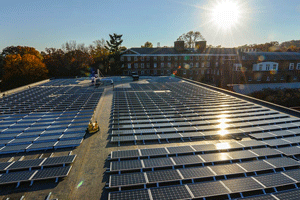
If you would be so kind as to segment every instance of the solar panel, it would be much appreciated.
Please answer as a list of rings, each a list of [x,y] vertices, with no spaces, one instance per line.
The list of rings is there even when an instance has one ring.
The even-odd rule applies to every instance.
[[[245,177],[247,178],[240,178],[228,180],[221,181],[226,185],[227,189],[228,187],[233,193],[240,192],[244,192],[253,190],[264,189],[264,187],[260,184],[254,180],[250,177]]]
[[[148,190],[144,189],[140,190],[125,191],[117,192],[113,192],[109,193],[109,200],[142,200],[152,200],[149,195]]]
[[[76,157],[76,155],[68,155],[68,156],[52,157],[47,158],[45,162],[44,161],[43,166],[56,165],[63,164],[72,163]]]
[[[51,178],[62,177],[67,176],[70,170],[71,170],[71,166],[65,166],[67,167],[62,167],[50,168],[39,170],[38,171],[33,177],[32,180],[48,179]]]
[[[82,139],[77,139],[73,140],[68,140],[60,141],[57,143],[56,144],[54,147],[54,149],[60,148],[75,147],[80,145],[82,141]]]
[[[152,149],[140,149],[142,156],[146,156],[157,155],[163,155],[168,154],[167,150],[164,148],[154,148]]]
[[[233,159],[244,159],[256,157],[256,155],[247,150],[245,151],[238,151],[228,152],[227,155]]]
[[[249,200],[279,200],[275,198],[270,194],[265,194],[267,195],[261,195],[253,197],[246,198],[242,198],[242,199]]]
[[[166,158],[168,157],[164,158],[160,158],[144,159],[143,161],[146,168],[161,167],[168,166],[172,166],[174,165],[170,158]]]
[[[53,141],[49,142],[35,143],[34,143],[26,149],[26,152],[32,151],[45,150],[49,149],[53,149],[53,147],[57,141]]]
[[[211,166],[209,167],[218,175],[224,175],[240,173],[245,173],[245,169],[244,171],[242,168],[235,164],[227,164],[223,165],[219,165]]]
[[[109,163],[111,164],[111,171],[125,170],[134,169],[138,169],[142,168],[142,165],[140,160],[125,160],[127,161],[122,161],[119,162],[117,161]]]
[[[181,177],[176,170],[158,170],[160,171],[146,172],[148,180],[150,183],[153,182],[159,182],[171,180],[178,180],[182,179]]]
[[[192,193],[195,198],[199,198],[216,196],[223,195],[229,193],[229,192],[219,181],[217,182],[208,182],[192,184],[189,184],[188,187]]]
[[[262,170],[273,169],[273,167],[262,160],[258,160],[260,161],[245,162],[239,163],[240,166],[245,169],[249,172],[254,171],[258,171]]]
[[[294,179],[298,182],[300,181],[300,170],[298,169],[294,170],[285,171],[284,174],[285,174]]]
[[[8,166],[12,163],[10,162],[2,162],[4,163],[0,163],[0,171],[4,171],[6,168]]]
[[[277,150],[281,152],[285,155],[288,156],[299,155],[300,153],[300,148],[297,147],[299,146],[294,146],[292,147],[288,147],[280,148]]]
[[[140,156],[139,153],[139,151],[137,150],[126,150],[122,151],[112,151],[111,153],[111,157],[114,158],[121,158],[132,157],[136,157]]]
[[[24,181],[28,181],[31,176],[36,172],[34,171],[24,171],[20,172],[14,172],[3,174],[2,175],[1,177],[0,175],[0,184],[16,183],[17,182]]]
[[[254,178],[267,187],[274,187],[284,185],[295,183],[293,180],[280,173],[275,173],[273,174],[267,175],[263,175],[254,177]]]
[[[146,180],[144,174],[145,173],[128,173],[130,174],[111,175],[110,178],[110,187],[123,186],[127,186],[141,184],[146,184]]]
[[[28,168],[38,166],[42,163],[44,159],[34,159],[33,160],[29,160],[17,161],[12,164],[12,166],[11,164],[7,170],[11,170],[20,169]]]
[[[282,153],[280,152],[275,149],[266,148],[262,148],[260,149],[253,149],[249,151],[253,152],[254,152],[254,153],[259,155],[260,156],[266,156],[279,155]]]
[[[231,158],[226,154],[228,153],[214,153],[212,154],[204,154],[200,156],[206,161],[204,162],[216,162],[230,160]]]
[[[202,145],[192,145],[193,148],[197,151],[216,151],[217,149],[217,147],[213,144],[206,144]]]
[[[22,145],[18,145],[6,146],[2,149],[0,150],[0,154],[6,154],[11,153],[24,152],[26,148],[26,147],[30,146],[28,144],[24,144]]]
[[[290,142],[287,141],[282,139],[272,139],[270,140],[264,140],[263,142],[267,144],[268,146],[273,147],[286,145],[290,145]]]
[[[285,200],[283,199],[290,200],[298,200],[300,195],[300,190],[298,189],[294,190],[291,190],[286,192],[282,192],[273,194],[276,198],[282,200],[280,199]]]
[[[159,200],[164,199],[168,200],[183,199],[188,199],[192,198],[191,195],[185,186],[172,186],[168,187],[152,188],[150,190],[152,195],[152,199],[155,200]]]
[[[191,167],[193,168],[178,169],[182,175],[185,179],[192,178],[198,178],[214,176],[215,175],[211,170],[210,171],[208,167]]]
[[[199,163],[203,163],[203,159],[202,161],[199,156],[195,155],[192,155],[188,156],[184,156],[172,157],[176,164],[179,165],[192,164]]]
[[[300,163],[299,163],[295,160],[290,158],[284,157],[280,157],[282,158],[277,158],[269,159],[265,160],[266,162],[271,164],[272,165],[278,167],[276,168],[291,166],[295,166],[300,165]]]

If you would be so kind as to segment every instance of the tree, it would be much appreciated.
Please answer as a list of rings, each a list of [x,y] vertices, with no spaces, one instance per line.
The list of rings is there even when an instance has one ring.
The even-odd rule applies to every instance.
[[[106,67],[106,70],[107,74],[114,75],[116,75],[121,74],[122,68],[121,70],[122,63],[120,60],[120,48],[123,41],[122,38],[121,40],[122,35],[117,35],[115,32],[113,35],[109,34],[110,38],[110,41],[106,41],[107,44],[108,45],[104,47],[109,51],[108,62],[109,64],[107,69]]]
[[[48,71],[44,63],[43,63],[41,54],[32,47],[26,47],[18,46],[16,47],[12,46],[4,49],[1,55],[4,57],[3,68],[3,87],[5,90],[10,89],[42,80],[47,78]]]
[[[117,35],[115,32],[113,35],[109,34],[110,38],[110,41],[106,41],[107,45],[107,46],[104,47],[108,50],[109,50],[110,53],[115,53],[119,51],[119,48],[123,41],[122,38],[121,40],[122,35]]]
[[[178,37],[177,41],[184,41],[185,43],[185,47],[188,48],[195,48],[195,43],[196,41],[205,40],[203,36],[202,36],[200,32],[196,31],[197,32],[190,31],[187,33],[185,33]]]
[[[153,48],[153,44],[151,42],[147,41],[144,45],[141,46],[141,48]]]
[[[83,44],[76,45],[76,41],[70,41],[62,45],[62,49],[46,48],[46,53],[43,52],[44,60],[46,65],[49,70],[50,77],[67,77],[84,76],[90,72],[90,66],[94,63],[94,59],[90,53],[88,48]]]

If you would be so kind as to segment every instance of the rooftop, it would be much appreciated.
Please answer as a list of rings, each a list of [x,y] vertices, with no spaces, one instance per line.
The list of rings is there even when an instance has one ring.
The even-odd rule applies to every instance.
[[[299,186],[300,124],[299,112],[203,84],[171,77],[141,77],[139,81],[132,82],[131,77],[113,77],[115,86],[105,85],[97,88],[90,86],[90,79],[67,79],[53,80],[10,95],[1,99],[1,109],[0,123],[1,135],[7,139],[0,139],[4,148],[0,148],[0,170],[1,197],[19,199],[23,196],[27,199],[42,199],[51,192],[51,198],[66,199],[168,199],[240,199],[250,196],[254,199],[286,199],[300,194]],[[95,134],[77,135],[91,118],[98,121],[101,131]],[[66,144],[79,144],[72,146],[57,145],[65,141],[73,141]],[[18,152],[2,152],[7,148]],[[56,176],[49,175],[54,168]],[[18,144],[12,145],[17,139],[21,139]],[[34,144],[36,149],[29,150]],[[65,129],[60,133],[61,125]],[[42,138],[44,142],[36,142]]]

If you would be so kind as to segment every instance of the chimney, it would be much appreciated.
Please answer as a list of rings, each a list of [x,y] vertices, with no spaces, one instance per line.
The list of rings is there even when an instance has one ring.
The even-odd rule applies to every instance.
[[[195,48],[198,52],[202,52],[205,51],[206,47],[206,41],[196,41],[195,44]]]
[[[176,41],[175,40],[174,45],[175,50],[180,51],[184,51],[184,41]]]
[[[160,48],[160,42],[157,43],[157,48]]]

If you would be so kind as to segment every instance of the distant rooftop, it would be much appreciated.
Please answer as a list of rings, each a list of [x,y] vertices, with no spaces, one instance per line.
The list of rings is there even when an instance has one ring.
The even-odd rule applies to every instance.
[[[300,53],[292,52],[244,52],[243,55],[245,56],[245,60],[299,60],[300,58]]]

